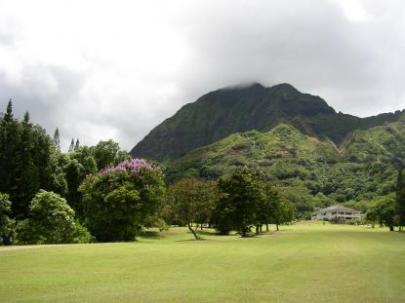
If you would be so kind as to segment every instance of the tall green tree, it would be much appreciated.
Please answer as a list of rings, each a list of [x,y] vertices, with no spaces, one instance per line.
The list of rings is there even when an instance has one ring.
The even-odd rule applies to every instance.
[[[53,136],[53,141],[56,147],[59,152],[61,151],[60,139],[60,135],[59,130],[60,129],[56,128]]]
[[[172,203],[172,207],[178,221],[186,225],[197,241],[200,237],[197,232],[198,226],[203,226],[204,223],[210,222],[213,210],[216,204],[216,202],[219,196],[215,181],[205,181],[194,178],[186,178],[179,181],[169,189],[169,193]]]
[[[14,226],[13,228],[14,223],[12,219],[10,218],[11,212],[11,203],[7,194],[1,193],[0,194],[0,245],[3,244],[7,245],[12,243],[13,242],[14,234]]]
[[[265,197],[259,205],[258,214],[257,213],[258,218],[257,227],[256,226],[257,233],[261,230],[263,225],[266,225],[266,231],[269,231],[269,224],[273,223],[274,219],[277,215],[277,206],[280,202],[280,196],[278,192],[275,187],[270,184],[266,184],[264,187],[264,193]]]
[[[21,137],[18,152],[20,156],[20,161],[17,165],[17,171],[16,184],[18,189],[13,196],[14,200],[14,211],[21,217],[25,217],[28,215],[29,207],[29,202],[39,189],[41,185],[40,182],[41,182],[39,173],[42,163],[35,163],[34,155],[35,137],[33,126],[30,121],[29,113],[27,112],[24,116],[23,122],[21,124],[22,129],[21,132]]]
[[[81,183],[82,183],[86,176],[85,170],[83,166],[79,161],[75,159],[71,159],[64,167],[65,176],[68,188],[67,196],[67,200],[69,204],[75,211],[78,217],[82,217],[83,213],[83,207],[81,201],[81,194],[78,190]]]
[[[4,192],[10,195],[12,200],[18,192],[17,183],[19,170],[19,166],[21,165],[20,157],[21,153],[19,147],[21,136],[21,128],[18,122],[14,117],[13,112],[13,105],[11,99],[7,105],[6,112],[0,123],[0,192]],[[13,205],[13,211],[15,206]]]
[[[265,198],[262,183],[257,173],[253,172],[246,168],[242,168],[236,170],[230,178],[220,180],[218,185],[222,193],[220,204],[227,210],[227,219],[231,224],[233,229],[237,230],[242,237],[246,237],[250,232],[252,227],[257,225],[258,219],[258,211]]]
[[[130,155],[126,152],[121,150],[118,143],[112,140],[108,140],[106,141],[101,141],[96,145],[92,148],[94,157],[96,161],[98,169],[103,169],[109,166],[114,165],[127,160],[131,159]]]
[[[405,226],[405,169],[401,169],[398,173],[397,183],[396,200],[395,210],[396,216],[397,225],[398,225],[400,230],[403,230],[403,226]]]
[[[373,226],[375,222],[382,226],[386,226],[391,230],[389,231],[394,231],[395,221],[395,213],[396,199],[395,195],[389,195],[378,199],[374,202],[375,204],[370,207],[367,211],[366,215],[366,219],[372,222]]]
[[[74,149],[75,151],[79,149],[80,147],[80,143],[79,139],[77,139],[75,145],[74,144]]]
[[[68,153],[66,161],[64,164],[63,169],[65,177],[67,184],[67,193],[66,197],[69,204],[75,211],[76,215],[79,219],[83,219],[83,212],[84,212],[82,200],[82,195],[80,191],[79,192],[79,187],[84,180],[86,176],[92,174],[96,174],[97,170],[97,166],[94,158],[92,152],[91,148],[86,146],[82,146],[70,153]]]
[[[74,151],[75,143],[74,139],[72,137],[68,150],[68,152],[73,152]]]
[[[0,123],[0,191],[9,194],[12,205],[12,209],[13,217],[20,218],[26,218],[28,214],[30,201],[40,188],[48,190],[54,190],[62,194],[64,193],[64,177],[59,168],[57,158],[58,153],[51,139],[46,133],[44,129],[37,125],[33,125],[30,121],[29,114],[25,114],[21,122],[14,118],[13,111],[12,102],[10,101],[7,106],[6,112]]]

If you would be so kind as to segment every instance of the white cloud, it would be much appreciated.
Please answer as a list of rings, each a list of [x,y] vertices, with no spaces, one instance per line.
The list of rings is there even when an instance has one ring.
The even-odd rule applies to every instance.
[[[10,96],[15,100],[15,107],[18,113],[29,110],[33,119],[47,128],[50,133],[58,126],[65,142],[69,142],[71,137],[79,137],[82,142],[89,144],[112,137],[129,149],[156,125],[172,114],[183,104],[191,101],[209,90],[236,83],[258,81],[268,85],[288,81],[301,90],[321,95],[336,109],[365,116],[404,107],[404,63],[401,57],[405,49],[404,4],[400,1],[325,1],[321,0],[305,1],[294,0],[272,1],[221,0],[131,1],[41,1],[0,0],[0,105],[3,109]]]
[[[341,4],[342,7],[345,15],[350,21],[357,22],[362,22],[369,21],[372,19],[372,15],[368,12],[367,11],[363,4],[361,0],[339,0],[337,3]]]

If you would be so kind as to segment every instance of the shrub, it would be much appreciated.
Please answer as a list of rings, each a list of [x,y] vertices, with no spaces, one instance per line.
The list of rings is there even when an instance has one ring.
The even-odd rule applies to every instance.
[[[13,240],[15,234],[14,227],[14,222],[9,216],[11,213],[11,203],[7,194],[1,193],[0,194],[0,245],[3,244],[10,244],[14,241]]]
[[[76,223],[74,217],[75,214],[72,208],[67,204],[66,200],[56,193],[40,190],[35,196],[31,202],[30,207],[29,218],[20,222],[19,225],[19,241],[23,243],[38,244],[65,243],[88,242],[88,231],[82,226]]]

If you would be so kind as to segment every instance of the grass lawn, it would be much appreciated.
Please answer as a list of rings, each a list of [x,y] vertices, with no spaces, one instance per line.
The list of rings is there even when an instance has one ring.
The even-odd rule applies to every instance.
[[[386,230],[352,226],[303,223],[291,226],[283,226],[280,232],[242,240],[236,236],[222,236],[204,235],[205,241],[194,241],[191,234],[182,228],[174,228],[158,236],[145,237],[134,243],[127,243],[18,247],[0,247],[0,302],[284,302],[396,302],[405,302],[405,233],[391,233]]]

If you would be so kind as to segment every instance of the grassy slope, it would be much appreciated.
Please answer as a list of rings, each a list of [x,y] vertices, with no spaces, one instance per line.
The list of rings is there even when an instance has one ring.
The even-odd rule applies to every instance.
[[[360,227],[313,224],[302,224],[282,228],[280,233],[242,240],[235,236],[205,236],[207,241],[192,241],[192,236],[180,228],[170,230],[163,239],[143,238],[137,243],[127,243],[59,246],[26,248],[0,248],[0,297],[2,302],[367,302],[405,302],[405,235]]]

